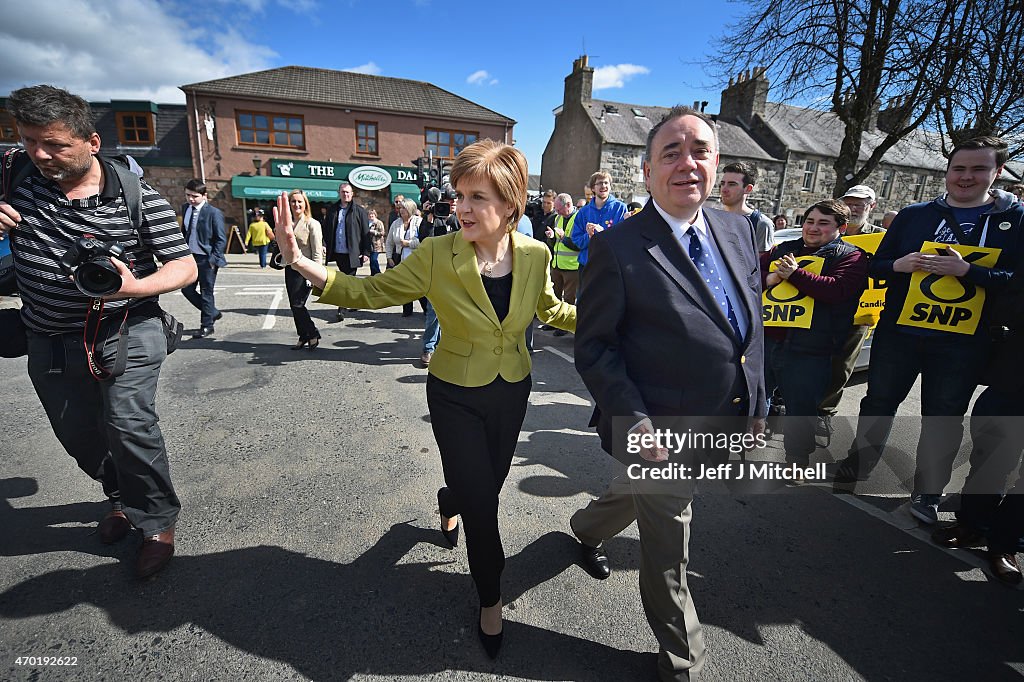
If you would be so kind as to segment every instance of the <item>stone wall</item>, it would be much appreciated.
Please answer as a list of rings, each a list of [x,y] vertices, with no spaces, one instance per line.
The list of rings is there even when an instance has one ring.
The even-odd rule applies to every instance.
[[[914,169],[883,164],[861,183],[869,186],[876,192],[877,204],[869,217],[869,222],[879,224],[885,212],[900,209],[911,204],[933,199],[945,192],[943,175],[935,170]],[[793,153],[791,157],[782,196],[781,211],[792,218],[799,215],[811,205],[819,201],[831,198],[835,184],[835,175],[832,165],[832,158]],[[818,162],[817,174],[812,190],[803,190],[805,163],[810,159]],[[889,170],[894,174],[888,194],[883,193],[884,179]],[[922,191],[918,186],[920,176],[928,177]]]

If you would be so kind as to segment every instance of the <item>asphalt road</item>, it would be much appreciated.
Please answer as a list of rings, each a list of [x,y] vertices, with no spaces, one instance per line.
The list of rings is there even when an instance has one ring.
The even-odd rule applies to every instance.
[[[424,397],[425,371],[418,366],[422,317],[401,318],[399,308],[347,313],[345,322],[332,322],[336,309],[311,305],[324,337],[319,350],[291,351],[295,336],[279,272],[254,269],[251,257],[236,257],[218,279],[217,300],[225,314],[212,338],[185,341],[163,367],[158,402],[176,486],[183,503],[174,561],[156,577],[140,583],[131,576],[137,536],[110,547],[99,544],[94,527],[106,510],[98,485],[82,474],[54,439],[20,360],[0,360],[0,377],[7,402],[0,439],[0,678],[14,680],[653,680],[656,645],[644,619],[637,588],[638,537],[635,525],[607,544],[614,575],[596,582],[579,567],[567,523],[569,515],[603,490],[614,469],[587,426],[592,404],[571,363],[572,338],[537,332],[531,405],[503,497],[500,518],[508,561],[503,580],[506,613],[505,645],[497,662],[488,660],[475,637],[476,602],[463,547],[449,551],[437,531],[435,491],[443,482]],[[910,454],[898,458],[876,495],[834,496],[826,486],[766,486],[765,493],[736,496],[710,485],[695,500],[689,581],[705,631],[708,654],[704,680],[998,680],[1024,677],[1023,594],[986,578],[980,553],[938,550],[906,512],[906,485],[914,464]],[[903,406],[891,450],[912,453],[919,426],[916,397]],[[834,462],[850,443],[850,425],[844,423],[814,461]],[[194,330],[199,314],[178,294],[163,296],[162,303]],[[18,657],[72,657],[78,665],[60,667],[17,664]],[[854,415],[865,386],[851,386],[840,412]],[[950,492],[963,478],[966,444]]]

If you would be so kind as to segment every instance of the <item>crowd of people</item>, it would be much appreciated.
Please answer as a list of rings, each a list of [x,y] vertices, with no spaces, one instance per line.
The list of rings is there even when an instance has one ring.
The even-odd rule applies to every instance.
[[[509,472],[532,387],[530,330],[536,320],[557,335],[574,333],[575,366],[596,404],[592,420],[605,451],[628,466],[717,461],[721,454],[706,446],[681,455],[654,437],[663,429],[715,428],[730,435],[762,435],[772,404],[786,406],[783,448],[798,484],[817,447],[816,434],[832,435],[831,421],[866,336],[874,330],[867,386],[851,447],[832,478],[835,488],[855,492],[881,459],[896,411],[920,376],[923,418],[910,513],[932,525],[963,436],[963,419],[978,385],[987,385],[971,412],[971,468],[955,523],[935,529],[933,541],[948,548],[987,545],[992,575],[1009,585],[1022,582],[1016,554],[1024,534],[1024,476],[1009,495],[1004,488],[1020,463],[1024,437],[1013,401],[1021,387],[1020,373],[1004,371],[1020,356],[1024,307],[1024,209],[1018,196],[993,188],[1008,157],[1005,142],[987,136],[961,142],[950,154],[943,197],[900,209],[887,230],[870,224],[876,194],[863,184],[801,210],[798,238],[779,240],[772,235],[789,224],[785,214],[771,218],[750,205],[758,170],[745,162],[719,167],[719,142],[713,118],[689,107],[675,107],[650,129],[642,168],[650,200],[630,206],[613,196],[610,174],[597,170],[586,185],[582,205],[567,193],[546,192],[540,213],[524,222],[528,176],[525,156],[509,145],[482,139],[464,148],[451,168],[454,203],[396,198],[387,224],[358,204],[352,185],[341,183],[338,201],[317,221],[301,189],[279,196],[272,228],[257,213],[246,237],[266,267],[269,242],[276,240],[298,339],[293,349],[317,349],[321,336],[306,306],[311,293],[343,319],[345,309],[402,306],[407,317],[418,299],[425,315],[421,362],[428,371],[426,397],[446,485],[437,491],[440,532],[453,549],[463,533],[480,609],[475,629],[487,655],[497,657],[503,642],[501,575],[505,561],[498,518],[499,493]],[[13,91],[7,102],[25,146],[19,162],[36,168],[0,201],[0,237],[13,240],[32,383],[62,445],[103,489],[112,506],[98,526],[101,542],[119,542],[134,527],[145,536],[135,567],[142,578],[161,570],[173,556],[178,502],[154,405],[159,367],[171,349],[157,295],[178,290],[201,312],[196,338],[211,336],[222,314],[213,300],[217,270],[225,264],[224,220],[199,179],[188,182],[180,226],[167,202],[143,181],[136,199],[119,171],[98,154],[100,143],[86,101],[49,85]],[[604,543],[635,521],[640,530],[640,599],[659,647],[658,674],[664,680],[687,680],[704,666],[703,635],[687,582],[693,481],[624,476],[569,519],[584,567],[598,580],[611,574]],[[91,296],[61,266],[74,238],[90,234],[125,243],[130,259],[110,259],[123,283],[113,295]],[[885,282],[880,318],[864,319],[861,304],[872,280]],[[99,324],[86,312],[102,302]],[[722,208],[708,203],[717,185]],[[131,222],[136,201],[144,220]],[[80,343],[91,328],[95,345]],[[354,276],[368,262],[370,277]]]

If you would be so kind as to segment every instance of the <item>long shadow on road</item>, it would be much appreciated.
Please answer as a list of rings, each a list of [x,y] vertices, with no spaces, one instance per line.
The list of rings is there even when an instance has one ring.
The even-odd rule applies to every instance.
[[[352,563],[341,564],[314,558],[269,545],[195,556],[178,556],[156,579],[142,583],[131,581],[125,565],[107,564],[83,570],[58,570],[29,579],[0,594],[0,617],[12,619],[66,611],[86,602],[105,611],[111,623],[129,635],[146,632],[166,633],[192,623],[246,653],[287,663],[312,680],[345,680],[356,674],[419,675],[458,670],[485,673],[514,670],[517,676],[540,680],[637,679],[637,672],[653,668],[653,655],[610,647],[548,630],[507,620],[504,651],[498,662],[489,661],[476,640],[476,597],[469,576],[437,570],[438,562],[399,563],[417,543],[433,543],[435,532],[402,523],[392,526],[376,544]],[[548,533],[508,560],[506,600],[511,601],[541,582],[553,578],[571,565],[572,543],[564,534]]]

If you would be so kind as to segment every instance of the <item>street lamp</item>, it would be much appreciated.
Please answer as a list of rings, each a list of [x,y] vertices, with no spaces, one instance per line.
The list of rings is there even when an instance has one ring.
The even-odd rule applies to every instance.
[[[253,165],[255,170],[255,175],[261,175],[261,166],[262,162],[260,157],[254,156],[252,160]]]

